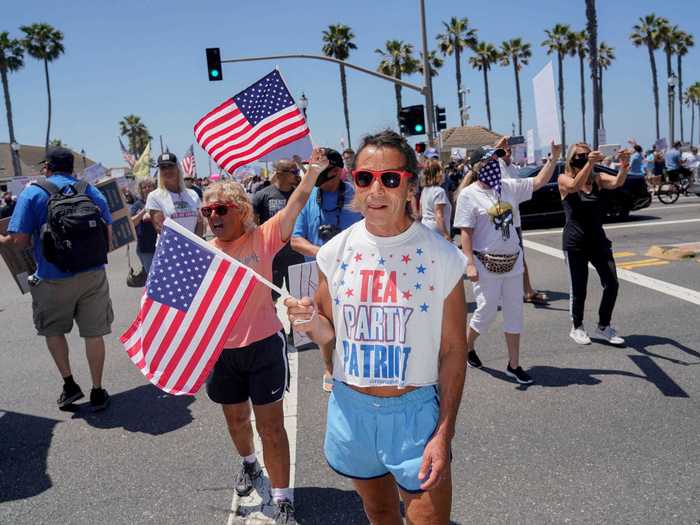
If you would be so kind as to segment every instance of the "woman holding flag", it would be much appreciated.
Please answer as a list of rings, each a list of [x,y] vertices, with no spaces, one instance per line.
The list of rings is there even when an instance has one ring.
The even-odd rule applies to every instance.
[[[236,479],[236,491],[241,496],[247,496],[253,489],[253,484],[262,472],[255,455],[251,417],[251,405],[255,415],[256,427],[262,441],[264,458],[271,483],[273,499],[277,506],[277,523],[294,523],[293,491],[289,486],[290,467],[289,444],[285,429],[282,399],[287,388],[289,372],[288,368],[286,338],[269,290],[265,285],[258,283],[254,289],[207,381],[207,392],[211,400],[222,405],[229,432],[237,451],[244,459]],[[321,149],[314,149],[308,170],[282,210],[260,226],[254,224],[252,206],[243,187],[238,182],[224,181],[211,184],[204,193],[201,211],[215,237],[211,242],[216,247],[249,267],[269,281],[272,281],[272,265],[274,257],[290,239],[297,216],[305,205],[319,175],[329,164]]]

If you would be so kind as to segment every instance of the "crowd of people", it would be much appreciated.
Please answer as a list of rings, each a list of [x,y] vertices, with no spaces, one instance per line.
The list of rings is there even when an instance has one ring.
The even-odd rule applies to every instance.
[[[129,196],[131,217],[137,232],[137,255],[148,273],[165,219],[171,219],[279,286],[289,283],[288,267],[306,261],[316,261],[320,280],[314,297],[285,298],[291,328],[306,334],[319,346],[324,370],[322,388],[330,394],[324,450],[330,468],[353,481],[371,523],[400,523],[399,497],[410,523],[448,523],[451,505],[450,448],[468,366],[482,367],[474,345],[501,309],[507,354],[504,372],[522,385],[535,381],[521,365],[520,352],[524,302],[546,302],[548,297],[532,287],[525,259],[518,207],[551,178],[562,151],[555,143],[543,168],[533,178],[518,178],[507,137],[471,153],[467,161],[443,163],[434,149],[419,157],[403,137],[390,130],[366,136],[357,152],[316,147],[307,163],[298,158],[277,160],[269,179],[202,181],[185,178],[176,157],[169,152],[159,155],[157,178],[140,180]],[[113,317],[104,263],[78,268],[61,264],[45,231],[55,220],[51,207],[63,199],[85,197],[101,217],[104,255],[109,244],[111,216],[102,193],[74,177],[70,151],[55,147],[46,153],[47,184],[31,185],[18,197],[7,234],[0,242],[22,248],[32,243],[39,270],[30,280],[36,330],[44,338],[64,383],[57,405],[64,409],[84,396],[70,369],[66,336],[75,320],[83,337],[92,380],[90,402],[94,410],[104,410],[110,399],[102,384],[104,336],[110,333]],[[277,523],[294,523],[294,495],[289,486],[290,459],[282,402],[288,383],[288,337],[275,311],[276,295],[258,283],[241,318],[229,337],[205,385],[209,399],[221,405],[230,438],[242,459],[234,487],[241,497],[250,494],[262,472],[253,445],[252,414],[263,445],[263,455],[271,483]],[[571,340],[589,345],[592,337],[618,345],[625,344],[611,323],[619,286],[610,242],[604,234],[600,190],[618,188],[639,166],[641,151],[637,145],[616,154],[617,176],[595,170],[605,157],[583,142],[569,147],[557,184],[566,216],[562,245],[571,282]],[[600,275],[603,291],[597,324],[589,336],[583,325],[589,262]],[[465,278],[476,301],[476,309],[468,320],[465,293]],[[671,148],[665,157],[683,167]]]

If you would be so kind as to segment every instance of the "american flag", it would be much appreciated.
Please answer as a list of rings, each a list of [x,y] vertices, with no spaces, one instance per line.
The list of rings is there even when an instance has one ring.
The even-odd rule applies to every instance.
[[[219,356],[258,280],[254,272],[214,248],[169,218],[165,223],[159,240],[139,312],[133,323],[120,339],[131,360],[150,382],[168,393],[194,395],[202,385]]]
[[[122,154],[124,159],[127,163],[130,168],[133,168],[134,164],[135,164],[136,160],[133,154],[128,151],[125,147],[121,139],[119,137],[119,141]]]
[[[185,154],[181,162],[181,166],[185,176],[192,177],[196,177],[196,162],[194,153],[193,149],[193,145],[191,145]]]
[[[274,150],[301,138],[309,133],[306,121],[296,105],[279,72],[275,70],[252,85],[226,101],[200,119],[194,127],[195,140],[212,158],[217,164],[231,175],[240,166],[247,164]]]
[[[500,196],[502,189],[502,182],[500,164],[498,159],[492,159],[482,166],[477,175],[478,180],[486,184],[491,188],[495,190],[498,195]]]

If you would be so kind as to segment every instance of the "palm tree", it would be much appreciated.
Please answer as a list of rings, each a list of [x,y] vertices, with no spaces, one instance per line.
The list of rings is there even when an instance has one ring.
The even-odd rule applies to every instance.
[[[676,43],[676,49],[678,80],[679,93],[683,94],[682,71],[682,57],[688,53],[690,47],[694,47],[694,37],[690,34],[679,30]],[[679,104],[680,115],[680,137],[682,143],[684,140],[683,103]],[[691,133],[691,142],[692,140],[692,131]]]
[[[50,25],[45,23],[37,23],[27,26],[23,26],[20,28],[26,35],[23,41],[23,44],[28,54],[34,58],[43,61],[44,65],[46,83],[48,100],[48,118],[45,148],[48,148],[50,138],[51,116],[51,110],[52,106],[48,63],[57,59],[60,55],[64,53],[63,38],[63,33]]]
[[[468,18],[462,18],[452,17],[449,22],[442,22],[445,32],[437,35],[439,49],[443,56],[454,55],[455,59],[457,91],[458,97],[458,110],[460,114],[460,125],[464,127],[464,119],[462,113],[463,104],[461,88],[462,87],[461,70],[461,54],[465,47],[474,48],[477,43],[477,30],[469,26]]]
[[[600,115],[599,109],[600,105],[597,88],[598,84],[598,53],[597,36],[598,32],[595,0],[586,0],[586,18],[587,48],[591,73],[593,100],[593,147],[597,150],[599,143]]]
[[[527,65],[532,55],[531,49],[531,45],[520,38],[515,38],[510,40],[502,42],[501,46],[500,63],[504,66],[513,65],[515,77],[516,95],[519,130],[519,135],[523,134],[522,125],[522,103],[520,86],[519,73],[523,65]]]
[[[22,68],[24,64],[23,58],[24,50],[20,40],[10,38],[8,32],[0,32],[0,75],[4,94],[9,135],[10,144],[16,143],[14,131],[10,93],[9,89],[8,72],[14,72]],[[21,166],[18,153],[14,148],[10,148],[13,166],[13,172],[15,176],[21,176]]]
[[[343,24],[337,24],[333,25],[329,25],[328,29],[323,31],[322,36],[323,45],[322,52],[327,56],[345,61],[349,56],[349,51],[358,48],[352,40],[355,36],[350,27]],[[348,146],[351,147],[351,140],[348,103],[346,73],[344,64],[339,64],[340,78]]]
[[[666,57],[667,79],[668,109],[668,114],[672,116],[675,112],[675,88],[669,81],[674,75],[672,68],[672,58],[676,51],[676,47],[679,36],[679,29],[677,25],[672,25],[667,21],[660,26],[659,34],[660,43]],[[673,130],[669,129],[669,139],[671,143],[674,142]]]
[[[120,130],[120,135],[128,137],[129,149],[130,153],[137,159],[139,158],[151,138],[145,125],[138,116],[132,114],[127,116],[126,116],[119,122]]]
[[[700,120],[700,82],[696,82],[688,87],[684,96],[684,101],[691,109],[691,123],[690,142],[692,145],[694,131],[695,115],[695,107],[698,106],[698,115]],[[700,143],[700,121],[699,124],[698,143]]]
[[[605,42],[601,42],[598,48],[598,80],[600,121],[601,128],[605,128],[603,114],[604,109],[603,98],[603,71],[607,69],[615,58],[615,53],[614,48],[610,46]]]
[[[412,74],[418,71],[420,66],[419,62],[413,55],[413,45],[399,40],[388,40],[385,44],[385,49],[375,49],[375,53],[379,54],[382,58],[377,69],[380,73],[399,79],[405,74]],[[398,84],[394,84],[396,101],[396,112],[397,122],[400,128],[400,115],[402,104],[401,86]]]
[[[444,64],[444,60],[437,56],[437,51],[433,50],[429,52],[428,61],[430,72],[431,79],[439,74],[439,70]],[[423,73],[423,53],[420,51],[419,56],[418,72],[422,75]]]
[[[493,44],[484,42],[480,42],[473,48],[474,56],[469,57],[469,62],[472,67],[483,72],[485,95],[486,108],[487,112],[488,130],[492,129],[491,117],[490,98],[488,82],[488,72],[493,64],[496,64],[499,59],[499,52]]]
[[[586,124],[585,91],[584,68],[584,60],[588,55],[587,43],[588,37],[585,31],[581,31],[572,33],[572,51],[579,59],[580,88],[582,123],[582,138],[583,142],[586,142]]]
[[[563,62],[564,58],[567,54],[571,54],[572,46],[572,32],[569,25],[563,24],[556,24],[553,28],[545,31],[547,38],[541,45],[547,48],[547,54],[556,53],[558,64],[558,84],[559,100],[561,123],[561,135],[562,151],[566,151],[565,128],[564,105],[564,89]]]

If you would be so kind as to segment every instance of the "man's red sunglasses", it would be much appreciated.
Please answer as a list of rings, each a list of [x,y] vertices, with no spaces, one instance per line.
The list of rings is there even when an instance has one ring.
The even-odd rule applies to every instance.
[[[223,216],[227,214],[229,208],[238,208],[237,204],[229,203],[215,203],[208,206],[203,206],[200,210],[202,215],[206,218],[208,218],[214,213],[219,216]]]
[[[399,188],[402,178],[412,176],[412,173],[402,170],[384,170],[378,171],[363,169],[357,169],[352,171],[353,178],[357,187],[364,188],[371,186],[375,180],[379,179],[384,187],[391,189]]]

